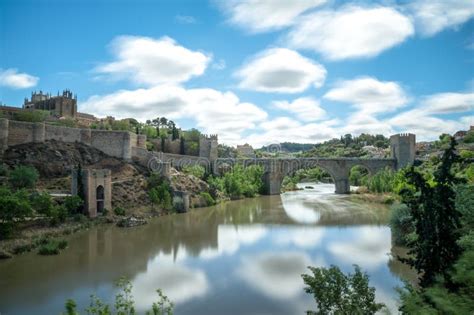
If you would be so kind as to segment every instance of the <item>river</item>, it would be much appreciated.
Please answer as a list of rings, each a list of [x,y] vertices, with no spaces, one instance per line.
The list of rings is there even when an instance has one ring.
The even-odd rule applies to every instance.
[[[288,192],[278,196],[267,196],[224,203],[213,207],[194,210],[190,213],[156,218],[143,227],[123,229],[110,225],[97,227],[69,236],[69,247],[58,256],[40,256],[35,253],[27,253],[10,260],[0,261],[0,315],[31,314],[60,314],[64,309],[64,302],[69,298],[75,299],[81,310],[89,304],[89,295],[93,293],[109,303],[116,292],[112,282],[123,275],[132,281],[137,311],[144,312],[156,299],[155,289],[161,288],[175,304],[175,314],[273,314],[305,314],[306,310],[315,309],[314,299],[303,291],[304,285],[300,275],[307,272],[307,266],[323,266],[338,265],[344,272],[353,271],[352,264],[357,264],[370,275],[370,285],[375,286],[377,300],[386,304],[393,314],[397,309],[397,295],[395,287],[404,285],[400,279],[410,276],[408,269],[391,257],[398,249],[392,248],[390,229],[387,225],[389,212],[386,206],[370,203],[352,202],[350,196],[335,195],[333,184],[299,184],[313,187],[300,191]]]

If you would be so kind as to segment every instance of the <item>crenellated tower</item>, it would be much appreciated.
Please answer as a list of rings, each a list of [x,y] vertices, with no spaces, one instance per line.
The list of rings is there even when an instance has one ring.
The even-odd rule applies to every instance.
[[[218,157],[218,136],[217,134],[213,134],[211,135],[201,135],[199,143],[199,156],[205,158],[206,158],[211,162],[215,161]]]
[[[415,134],[407,133],[399,134],[390,136],[391,157],[396,159],[397,163],[396,168],[400,169],[408,165],[412,165],[414,163],[416,150],[416,138]]]

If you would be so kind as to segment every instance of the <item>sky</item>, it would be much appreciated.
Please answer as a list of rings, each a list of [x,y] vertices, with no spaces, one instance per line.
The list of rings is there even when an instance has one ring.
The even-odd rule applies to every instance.
[[[220,143],[232,145],[248,143],[255,147],[282,142],[316,143],[349,133],[355,135],[365,133],[390,135],[401,132],[416,133],[418,141],[437,139],[440,134],[465,130],[474,124],[474,5],[472,0],[355,1],[316,0],[32,0],[0,0],[0,101],[5,105],[21,107],[24,98],[39,90],[54,94],[68,88],[78,95],[78,110],[101,117],[134,118],[143,121],[163,116],[173,120],[183,129],[196,128],[207,134],[218,134]]]

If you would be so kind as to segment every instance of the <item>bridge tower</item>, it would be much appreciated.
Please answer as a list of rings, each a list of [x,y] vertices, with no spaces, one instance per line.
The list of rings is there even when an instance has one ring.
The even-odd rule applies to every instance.
[[[405,134],[398,134],[390,136],[391,157],[396,159],[396,166],[397,170],[409,165],[413,164],[415,159],[415,152],[416,136],[413,134],[407,133]]]
[[[205,158],[209,160],[209,162],[214,162],[218,157],[218,138],[217,134],[213,134],[215,135],[201,135],[199,143],[199,157]]]

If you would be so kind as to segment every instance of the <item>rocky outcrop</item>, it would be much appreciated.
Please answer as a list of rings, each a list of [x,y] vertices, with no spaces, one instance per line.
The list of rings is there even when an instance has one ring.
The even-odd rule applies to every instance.
[[[200,194],[203,192],[209,192],[210,188],[208,184],[204,181],[192,175],[185,174],[178,171],[174,169],[171,170],[170,185],[172,190],[177,191],[184,191],[189,193],[190,203],[191,208],[203,207],[207,206],[207,202]]]
[[[145,219],[133,216],[131,216],[122,219],[117,222],[117,226],[122,227],[133,227],[143,225],[147,223],[147,222]]]

